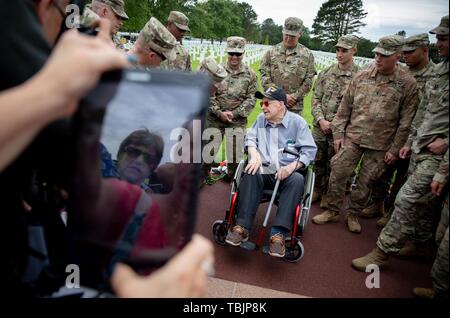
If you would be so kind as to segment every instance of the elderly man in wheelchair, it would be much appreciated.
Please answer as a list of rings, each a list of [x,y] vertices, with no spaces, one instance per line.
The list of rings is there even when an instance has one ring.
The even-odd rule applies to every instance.
[[[237,202],[234,226],[229,229],[225,239],[226,243],[237,247],[248,240],[252,225],[254,219],[265,190],[270,189],[273,193],[265,223],[276,195],[279,195],[277,215],[270,231],[269,255],[277,257],[284,257],[286,252],[285,239],[293,227],[295,210],[301,201],[305,185],[305,179],[302,173],[314,159],[317,149],[310,130],[305,120],[300,116],[287,110],[287,96],[283,89],[278,87],[269,87],[264,93],[258,92],[254,95],[262,101],[261,105],[263,112],[257,118],[254,124],[247,134],[245,144],[248,154],[248,162],[239,181],[239,198]]]

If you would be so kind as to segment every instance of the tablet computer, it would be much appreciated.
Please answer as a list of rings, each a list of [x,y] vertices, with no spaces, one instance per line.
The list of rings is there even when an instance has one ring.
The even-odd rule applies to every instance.
[[[197,197],[201,175],[202,134],[206,112],[209,105],[210,77],[200,74],[173,72],[154,69],[149,71],[137,70],[127,70],[108,74],[101,80],[99,85],[84,99],[75,118],[76,154],[74,192],[72,226],[77,238],[77,260],[81,265],[81,277],[85,278],[85,284],[90,286],[111,274],[114,266],[118,262],[128,263],[137,270],[149,271],[162,265],[182,248],[190,239],[195,227]]]

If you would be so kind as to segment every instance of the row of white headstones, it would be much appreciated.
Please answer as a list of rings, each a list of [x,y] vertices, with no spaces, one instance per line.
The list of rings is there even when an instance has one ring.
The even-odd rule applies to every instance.
[[[183,45],[189,52],[192,61],[201,61],[207,57],[215,58],[220,64],[224,63],[227,57],[226,48],[226,42],[224,41],[221,43],[217,41],[213,43],[205,40],[187,40],[183,40]],[[265,52],[272,46],[256,44],[247,44],[245,48],[244,63],[251,65],[260,61]],[[315,61],[316,68],[319,72],[330,65],[336,63],[335,54],[330,52],[312,51]],[[354,57],[354,62],[362,68],[374,62],[373,59],[361,57]],[[138,35],[137,33],[121,33],[120,36],[124,35],[131,36],[132,39],[136,39]],[[127,42],[126,47],[132,47],[132,42]]]
[[[226,43],[219,43],[211,44],[204,41],[202,44],[200,41],[183,41],[183,45],[189,52],[192,61],[202,61],[204,58],[209,57],[215,58],[219,63],[223,63],[227,57],[226,48]],[[256,44],[247,44],[245,48],[244,59],[243,58],[244,63],[251,65],[260,61],[265,53],[271,46]],[[320,71],[332,64],[336,63],[335,53],[318,51],[312,51],[317,69]],[[354,61],[358,66],[363,67],[373,63],[373,59],[361,57],[354,57]]]

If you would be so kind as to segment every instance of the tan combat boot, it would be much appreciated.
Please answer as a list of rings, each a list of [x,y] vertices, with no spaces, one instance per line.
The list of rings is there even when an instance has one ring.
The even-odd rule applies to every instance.
[[[355,233],[360,233],[361,231],[361,226],[359,223],[357,215],[350,213],[348,213],[347,216],[347,225],[350,232]]]
[[[365,218],[374,218],[385,215],[384,214],[384,202],[380,201],[382,202],[376,202],[365,208],[362,211],[359,215],[360,217]]]
[[[389,212],[385,214],[377,221],[376,225],[382,228],[386,226],[386,225],[389,221],[392,215],[392,212]]]
[[[322,197],[322,194],[316,190],[313,193],[311,203],[315,203],[319,201]]]
[[[436,293],[434,289],[430,288],[423,288],[417,287],[413,289],[413,295],[419,298],[431,299],[435,298]]]
[[[387,254],[377,247],[375,247],[370,253],[360,258],[359,258],[352,260],[352,265],[356,270],[360,271],[365,272],[368,265],[372,264],[377,265],[380,269],[386,266],[388,263],[389,256]]]
[[[338,222],[339,218],[339,214],[340,213],[329,210],[325,210],[323,213],[319,214],[312,218],[312,221],[316,224],[322,225],[323,224],[330,222]]]

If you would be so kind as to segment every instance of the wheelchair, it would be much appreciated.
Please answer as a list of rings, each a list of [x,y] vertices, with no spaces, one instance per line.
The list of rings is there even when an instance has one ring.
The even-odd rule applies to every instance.
[[[294,220],[290,235],[285,238],[286,253],[283,259],[293,263],[297,262],[304,256],[304,248],[301,239],[308,223],[312,199],[312,193],[314,188],[315,176],[313,168],[313,162],[306,169],[298,170],[304,177],[304,192],[299,204],[295,208]],[[236,213],[236,208],[239,197],[239,186],[246,164],[246,160],[241,160],[237,168],[231,184],[230,202],[229,207],[226,211],[224,219],[214,221],[212,228],[212,233],[214,241],[221,245],[227,245],[225,240],[229,230],[235,225]],[[279,194],[277,190],[279,182],[277,182],[273,190],[264,190],[262,199],[260,203],[264,203],[269,202],[262,228],[258,236],[257,242],[255,243],[249,241],[241,243],[240,247],[249,250],[255,250],[261,247],[263,253],[268,254],[270,248],[267,244],[262,246],[267,225],[273,204],[278,205]],[[284,152],[294,155],[298,158],[300,154],[284,148]]]

